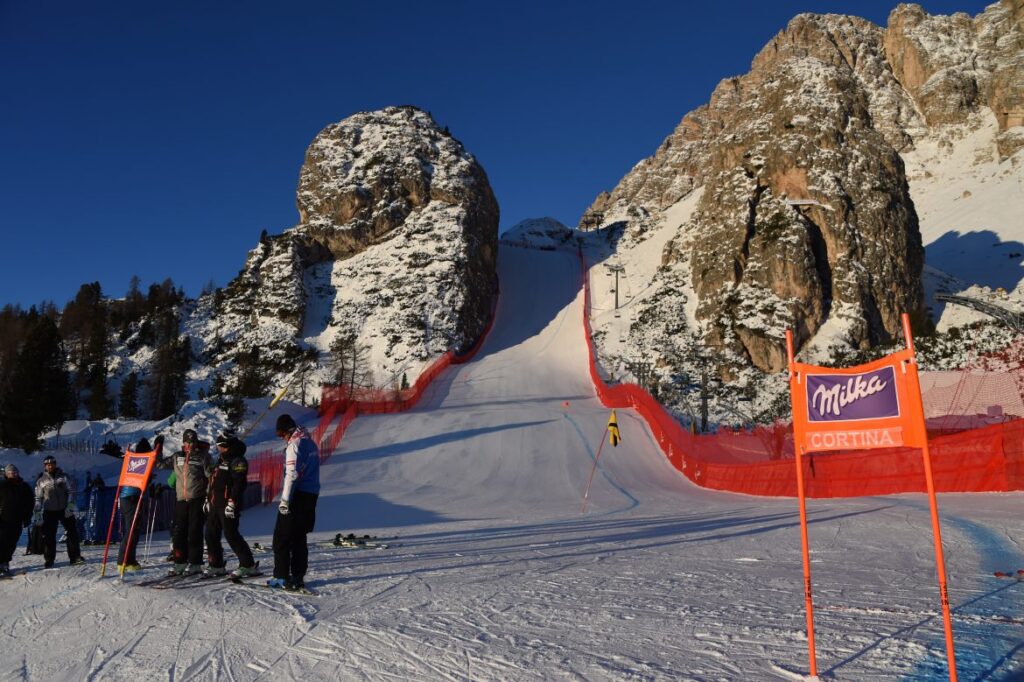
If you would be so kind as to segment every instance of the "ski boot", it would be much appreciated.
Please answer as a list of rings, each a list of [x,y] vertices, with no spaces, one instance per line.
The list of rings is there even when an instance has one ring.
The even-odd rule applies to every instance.
[[[254,566],[250,567],[241,566],[232,571],[231,577],[235,579],[241,579],[258,575],[260,575],[260,571],[258,569],[258,561]]]

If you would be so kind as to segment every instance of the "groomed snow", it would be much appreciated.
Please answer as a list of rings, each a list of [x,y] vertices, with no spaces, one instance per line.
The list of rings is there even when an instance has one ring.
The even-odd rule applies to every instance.
[[[216,584],[161,591],[130,584],[163,571],[161,563],[128,579],[98,578],[98,550],[87,547],[88,566],[42,571],[40,559],[16,554],[14,565],[29,572],[0,586],[2,679],[209,680],[757,680],[802,679],[808,670],[796,501],[738,496],[697,489],[671,468],[634,412],[619,410],[623,444],[603,451],[585,515],[580,500],[608,416],[589,384],[581,319],[580,275],[574,254],[503,247],[500,256],[502,292],[496,325],[477,359],[444,375],[412,413],[357,419],[336,455],[322,468],[323,485],[314,539],[326,540],[341,531],[397,537],[385,551],[314,548],[307,582],[321,594],[313,598]],[[926,498],[920,494],[809,503],[819,673],[830,680],[946,679],[943,637]],[[1024,568],[1022,494],[940,495],[960,679],[1006,680],[1024,672],[1021,641],[1024,586],[992,577],[992,571]],[[241,524],[249,539],[269,544],[274,508],[247,510]]]

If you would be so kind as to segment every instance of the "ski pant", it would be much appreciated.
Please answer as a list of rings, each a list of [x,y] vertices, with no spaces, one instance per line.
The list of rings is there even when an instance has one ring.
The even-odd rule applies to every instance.
[[[45,564],[50,565],[54,562],[56,556],[57,534],[58,522],[66,530],[66,544],[69,561],[74,561],[81,557],[77,524],[77,519],[73,516],[68,518],[63,510],[43,510],[43,526],[44,560]]]
[[[295,490],[290,501],[289,514],[278,513],[273,535],[274,563],[274,578],[302,581],[308,568],[308,548],[306,535],[313,530],[315,522],[315,512],[318,495]]]
[[[140,500],[139,494],[120,498],[121,530],[121,540],[118,555],[118,564],[137,564],[136,549],[141,527],[145,522],[145,518],[134,519]],[[133,520],[135,525],[132,529]]]
[[[16,520],[8,521],[0,521],[0,565],[5,565],[9,564],[22,533],[23,524]]]
[[[205,520],[205,515],[202,508],[205,499],[197,498],[190,500],[180,500],[176,502],[174,518],[173,543],[174,562],[201,565],[203,561],[203,531]]]
[[[208,563],[211,568],[221,568],[225,567],[224,555],[221,540],[222,535],[236,555],[241,567],[250,568],[254,567],[254,559],[249,546],[239,531],[241,513],[236,509],[235,518],[229,518],[224,515],[224,507],[213,507],[207,519],[205,536],[206,540]]]

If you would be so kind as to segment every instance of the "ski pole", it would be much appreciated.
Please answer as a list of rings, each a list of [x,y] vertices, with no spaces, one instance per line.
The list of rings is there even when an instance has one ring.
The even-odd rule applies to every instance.
[[[589,477],[587,487],[583,499],[581,513],[585,513],[590,489],[594,475],[605,441],[605,437],[608,432],[608,428],[606,424],[606,428],[602,436],[598,451]]]
[[[150,517],[147,532],[144,560],[149,563],[150,550],[153,531],[155,525],[156,507],[158,499],[151,495],[149,499],[150,509]]]

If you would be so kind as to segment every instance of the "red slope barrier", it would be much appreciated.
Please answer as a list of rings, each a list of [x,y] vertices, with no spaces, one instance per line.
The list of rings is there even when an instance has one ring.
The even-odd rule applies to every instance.
[[[327,461],[337,448],[349,426],[359,414],[380,414],[403,412],[415,406],[431,383],[450,366],[466,363],[476,355],[493,326],[498,298],[496,293],[491,312],[491,320],[476,342],[466,353],[458,355],[451,349],[434,361],[417,379],[412,387],[404,390],[364,389],[353,390],[346,386],[324,386],[321,398],[321,419],[311,436],[319,445],[321,463]],[[283,452],[280,448],[268,447],[249,458],[248,481],[260,483],[263,503],[268,504],[279,494],[283,484]],[[328,436],[328,430],[340,414],[341,419]]]
[[[741,436],[728,431],[718,434],[696,435],[689,432],[646,391],[634,384],[607,385],[598,372],[590,325],[590,298],[588,265],[579,251],[584,291],[583,327],[588,348],[591,379],[601,403],[609,407],[635,409],[647,422],[656,440],[672,465],[695,483],[705,488],[762,496],[796,496],[796,475],[791,442],[788,457],[783,457],[781,447],[770,448],[763,439]],[[984,492],[1024,490],[1024,421],[1017,420],[929,439],[936,490],[943,492]],[[921,450],[898,448],[889,450],[851,451],[836,453],[818,453],[807,457],[805,481],[808,497],[817,498],[862,496],[926,491]]]

